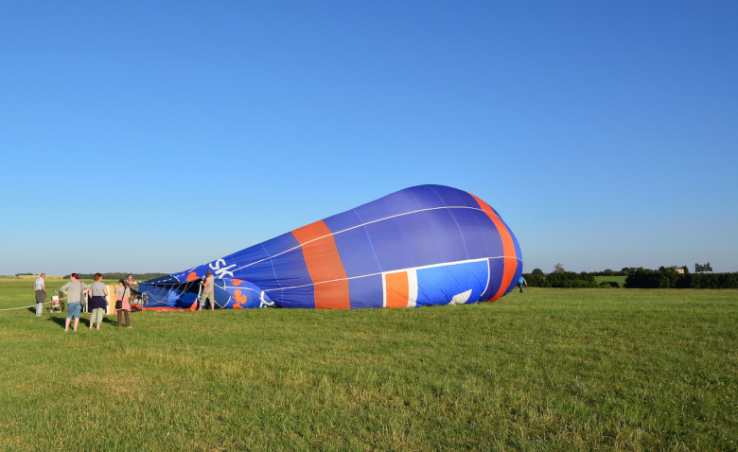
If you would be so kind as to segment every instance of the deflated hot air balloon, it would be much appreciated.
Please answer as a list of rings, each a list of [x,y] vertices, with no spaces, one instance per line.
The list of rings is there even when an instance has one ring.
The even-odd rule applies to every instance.
[[[208,269],[215,275],[215,298],[217,307],[239,309],[272,306],[289,308],[346,309],[462,304],[496,300],[511,291],[522,272],[522,257],[516,238],[494,209],[472,194],[455,188],[437,185],[422,185],[405,189],[347,211],[313,223],[259,244],[197,267],[140,284],[138,289],[148,296],[147,309],[195,309],[199,302],[200,280]]]

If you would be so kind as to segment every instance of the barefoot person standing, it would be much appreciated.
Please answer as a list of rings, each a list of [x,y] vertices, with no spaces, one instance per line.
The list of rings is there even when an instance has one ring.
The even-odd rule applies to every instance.
[[[84,292],[89,288],[86,284],[80,281],[77,273],[72,273],[70,276],[70,281],[60,288],[59,292],[67,295],[67,315],[64,332],[68,331],[69,326],[72,318],[76,319],[75,320],[73,328],[76,332],[79,323],[79,319],[81,311],[81,302]]]

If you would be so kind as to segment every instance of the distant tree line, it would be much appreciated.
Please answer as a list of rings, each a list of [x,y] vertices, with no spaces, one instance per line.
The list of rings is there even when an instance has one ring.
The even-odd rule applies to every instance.
[[[661,267],[657,270],[653,270],[640,268],[632,269],[626,280],[625,285],[626,288],[688,288],[715,289],[738,288],[738,273],[699,273],[691,274],[687,272],[679,273],[672,267],[667,268]]]
[[[133,278],[137,281],[143,281],[169,275],[166,273],[133,273]],[[103,273],[103,279],[109,280],[113,280],[126,279],[129,273]],[[91,273],[89,274],[80,273],[79,278],[84,280],[89,279],[93,279],[95,274]],[[69,278],[70,275],[65,275],[64,278]]]
[[[703,273],[712,270],[708,263],[703,266],[696,264],[694,268],[699,269],[700,273],[689,273],[687,266],[677,267],[660,267],[656,270],[632,267],[624,268],[619,271],[607,270],[596,272],[584,272],[578,273],[566,271],[558,263],[554,272],[546,274],[540,269],[536,268],[531,273],[523,274],[529,286],[536,287],[569,288],[617,288],[621,285],[615,281],[597,282],[595,276],[625,276],[624,288],[694,288],[713,289],[738,288],[738,273]]]
[[[546,274],[540,269],[536,268],[529,274],[523,274],[529,286],[536,287],[578,288],[596,288],[600,285],[595,281],[594,274],[584,272],[578,273],[566,271],[561,267],[557,267],[556,271]]]

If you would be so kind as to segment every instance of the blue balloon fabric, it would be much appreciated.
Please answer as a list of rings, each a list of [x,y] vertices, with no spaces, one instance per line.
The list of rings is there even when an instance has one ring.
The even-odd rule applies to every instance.
[[[209,269],[216,278],[215,298],[217,307],[239,309],[272,306],[290,308],[325,309],[348,309],[462,304],[496,300],[511,291],[522,272],[522,257],[517,239],[495,210],[474,195],[455,188],[438,185],[422,185],[405,189],[347,211],[310,224],[246,249],[184,271],[141,283],[138,289],[148,295],[147,309],[195,309],[199,302],[198,298],[201,279]]]

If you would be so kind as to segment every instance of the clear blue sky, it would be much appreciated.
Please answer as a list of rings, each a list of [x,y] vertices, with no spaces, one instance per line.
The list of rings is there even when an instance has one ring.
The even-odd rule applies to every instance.
[[[636,266],[687,265],[710,262],[715,271],[738,271],[738,1],[513,2],[348,1],[190,1],[32,1],[0,2],[0,148],[3,160],[0,229],[0,273],[174,272],[212,260],[409,186],[428,183],[450,185],[473,193],[495,207],[520,241],[526,272],[538,267],[549,273],[558,262],[572,272]]]

